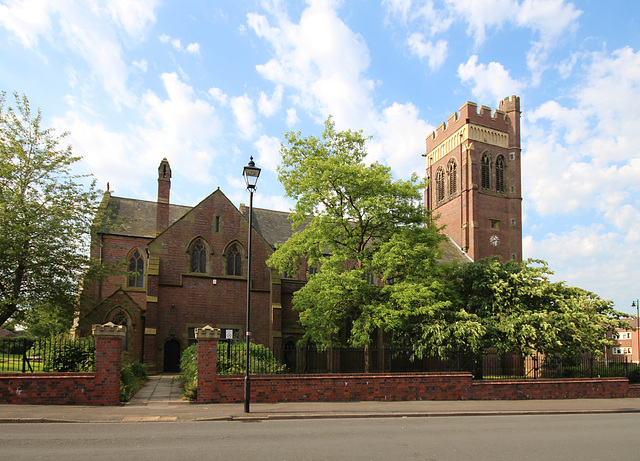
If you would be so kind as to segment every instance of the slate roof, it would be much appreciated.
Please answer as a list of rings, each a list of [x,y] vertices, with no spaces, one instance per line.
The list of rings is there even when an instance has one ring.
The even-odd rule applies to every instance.
[[[273,248],[286,242],[293,235],[292,225],[292,221],[288,219],[291,213],[253,207],[253,228],[260,233]],[[245,218],[248,218],[248,208],[245,204],[240,204],[240,211]]]
[[[102,229],[102,233],[106,233],[129,236],[152,238],[156,238],[156,224],[157,202],[148,201],[118,197],[111,196],[108,200],[106,211],[106,215],[115,217],[117,222],[119,220],[124,220],[124,224],[120,226],[118,225],[111,229]],[[193,208],[188,206],[175,205],[171,204],[169,207],[169,225],[173,224]]]

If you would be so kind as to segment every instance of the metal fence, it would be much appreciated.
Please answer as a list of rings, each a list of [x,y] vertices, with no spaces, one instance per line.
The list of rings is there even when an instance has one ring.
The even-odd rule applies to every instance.
[[[412,358],[408,351],[391,348],[370,348],[367,353],[363,349],[345,348],[335,348],[319,349],[312,346],[278,347],[270,348],[252,344],[250,351],[250,372],[260,374],[276,374],[349,373],[382,372],[390,373],[411,372],[448,372],[465,371],[473,373],[475,379],[525,379],[591,377],[628,377],[633,370],[640,369],[640,365],[632,362],[626,356],[604,359],[597,359],[587,354],[572,357],[552,358],[539,354],[535,356],[524,356],[514,353],[501,356],[490,353],[480,358],[461,352],[452,352],[444,357],[432,357]],[[218,352],[218,374],[243,374],[246,368],[246,346],[242,343],[220,342]]]
[[[0,338],[0,373],[27,373],[50,372],[93,372],[95,368],[95,341],[93,337],[71,339],[63,337],[37,338],[19,337],[15,338]]]

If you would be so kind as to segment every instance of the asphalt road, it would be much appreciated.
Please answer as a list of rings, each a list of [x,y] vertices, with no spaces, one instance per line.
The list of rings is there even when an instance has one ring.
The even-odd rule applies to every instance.
[[[246,422],[112,423],[62,424],[4,424],[0,426],[0,459],[57,460],[165,460],[188,459],[237,460],[400,460],[409,459],[432,460],[584,460],[640,459],[640,413],[629,414],[547,415],[355,419],[323,419]]]

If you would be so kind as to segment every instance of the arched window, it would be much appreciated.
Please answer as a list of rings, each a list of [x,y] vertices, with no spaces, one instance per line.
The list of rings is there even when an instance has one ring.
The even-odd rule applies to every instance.
[[[439,203],[443,201],[445,197],[445,185],[444,170],[441,166],[436,173],[436,203]]]
[[[206,247],[201,239],[198,239],[192,247],[191,254],[191,272],[196,273],[200,273],[204,274],[207,273],[207,260]]]
[[[481,185],[482,189],[490,189],[491,160],[490,155],[486,153],[484,153],[481,160]]]
[[[504,193],[506,189],[505,188],[505,173],[506,163],[504,155],[499,155],[496,161],[496,192],[500,193]]]
[[[129,259],[128,270],[129,274],[128,283],[128,287],[141,288],[144,286],[144,259],[139,250],[135,250]]]
[[[227,254],[227,275],[233,275],[238,276],[242,275],[242,255],[238,249],[237,244],[234,243],[230,248]]]
[[[453,158],[449,160],[447,167],[448,185],[448,191],[449,197],[455,196],[457,189],[457,166],[456,162]]]

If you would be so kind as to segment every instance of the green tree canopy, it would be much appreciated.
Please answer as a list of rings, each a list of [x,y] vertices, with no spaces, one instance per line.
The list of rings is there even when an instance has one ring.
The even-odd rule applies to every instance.
[[[441,296],[437,309],[433,309],[434,303],[423,294],[425,288],[417,287],[410,297],[401,298],[398,302],[413,304],[413,309],[403,309],[396,340],[408,346],[417,354],[443,354],[458,349],[472,352],[481,358],[487,348],[497,348],[499,354],[519,352],[529,356],[537,353],[561,357],[574,356],[584,352],[601,354],[605,346],[612,346],[612,341],[604,336],[606,332],[616,328],[629,326],[622,319],[626,314],[614,310],[611,302],[585,290],[549,280],[552,273],[544,261],[528,260],[521,263],[510,261],[503,263],[494,258],[448,268],[443,278],[436,283],[439,289],[432,291]]]
[[[306,332],[304,338],[320,345],[347,343],[353,346],[366,346],[371,343],[372,334],[377,327],[390,328],[389,295],[377,282],[395,283],[419,273],[424,277],[435,264],[438,253],[438,244],[442,238],[424,210],[421,192],[425,184],[415,174],[408,180],[393,180],[390,168],[377,163],[365,165],[366,139],[362,132],[336,131],[333,121],[328,118],[321,138],[293,133],[285,134],[289,146],[282,145],[278,173],[287,195],[296,201],[292,226],[296,230],[291,238],[274,252],[267,264],[284,273],[296,272],[306,261],[319,272],[310,276],[307,284],[294,294],[294,308],[300,311],[300,320]]]
[[[9,320],[26,324],[38,324],[40,333],[47,329],[41,320],[50,318],[57,329],[69,329],[79,278],[89,265],[88,250],[90,229],[97,204],[97,192],[94,184],[85,176],[72,174],[72,166],[81,159],[73,155],[71,146],[62,145],[66,134],[56,135],[53,129],[44,127],[41,112],[32,113],[27,97],[15,94],[15,107],[6,106],[6,92],[0,95],[0,325]]]

